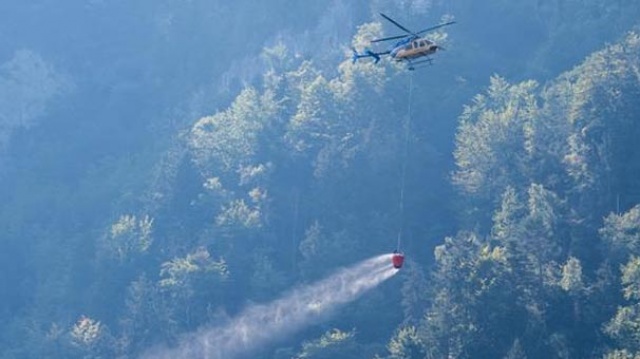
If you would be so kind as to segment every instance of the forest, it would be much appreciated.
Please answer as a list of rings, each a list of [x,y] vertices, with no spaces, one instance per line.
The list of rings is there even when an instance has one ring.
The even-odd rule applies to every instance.
[[[0,358],[222,358],[210,355],[157,354],[182,345],[193,336],[247,315],[247,310],[276,302],[359,262],[401,248],[407,260],[396,275],[315,322],[225,359],[455,359],[640,358],[640,148],[636,142],[640,137],[640,4],[631,0],[485,0],[319,0],[313,1],[123,0],[3,1],[0,6],[0,289]],[[378,15],[382,12],[415,30],[452,20],[457,23],[428,34],[446,49],[433,55],[433,64],[413,71],[391,60],[351,62],[351,47],[363,50],[374,38],[397,35],[398,29]],[[379,52],[389,44],[373,44]]]

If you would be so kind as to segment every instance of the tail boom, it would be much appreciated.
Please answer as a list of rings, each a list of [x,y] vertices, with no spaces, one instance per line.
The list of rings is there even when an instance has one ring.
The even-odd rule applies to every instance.
[[[353,53],[352,58],[352,63],[355,63],[358,59],[362,58],[366,58],[370,57],[374,59],[374,63],[376,64],[381,60],[381,56],[384,55],[389,54],[389,52],[382,52],[378,53],[374,52],[369,49],[365,49],[365,53],[358,53],[353,47],[352,50]]]

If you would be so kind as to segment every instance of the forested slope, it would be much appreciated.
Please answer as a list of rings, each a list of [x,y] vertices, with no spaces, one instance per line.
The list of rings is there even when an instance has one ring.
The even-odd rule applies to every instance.
[[[7,20],[0,25],[0,167],[1,278],[0,309],[0,358],[135,358],[157,344],[175,344],[183,334],[223,322],[253,303],[262,303],[369,256],[394,250],[400,229],[408,262],[400,275],[325,321],[255,354],[264,358],[627,358],[639,355],[637,273],[640,263],[640,154],[635,142],[640,134],[640,35],[635,28],[640,8],[631,1],[486,1],[399,1],[347,2],[335,0],[304,6],[287,1],[254,2],[141,2],[135,6],[115,1],[36,2],[30,7],[0,4]],[[417,29],[453,16],[459,23],[436,35],[448,50],[437,54],[434,66],[411,73],[394,64],[347,61],[348,48],[396,30],[376,21],[380,10]]]
[[[425,351],[442,355],[492,357],[548,357],[598,357],[610,345],[636,350],[628,331],[633,327],[634,318],[625,315],[633,306],[631,271],[635,260],[633,246],[638,234],[637,216],[640,184],[636,179],[638,154],[633,145],[638,135],[638,109],[640,36],[630,32],[623,40],[589,56],[585,62],[542,87],[532,80],[512,85],[501,77],[493,77],[487,90],[465,108],[456,137],[456,169],[452,178],[464,194],[469,207],[474,209],[475,229],[446,239],[435,251],[437,264],[432,287],[434,300],[419,328],[419,340]]]

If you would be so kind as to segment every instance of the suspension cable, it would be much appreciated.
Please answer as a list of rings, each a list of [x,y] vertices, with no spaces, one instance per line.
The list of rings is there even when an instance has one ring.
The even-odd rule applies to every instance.
[[[399,206],[400,216],[400,221],[396,248],[399,252],[400,250],[403,233],[404,221],[404,202],[406,179],[406,170],[408,158],[409,137],[410,131],[412,112],[413,75],[413,71],[409,71],[409,86],[408,103],[407,116],[404,125],[405,130],[402,166]]]

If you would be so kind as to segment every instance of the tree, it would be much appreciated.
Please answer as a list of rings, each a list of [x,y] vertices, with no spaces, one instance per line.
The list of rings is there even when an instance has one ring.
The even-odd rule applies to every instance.
[[[399,329],[395,335],[391,339],[387,347],[390,354],[387,358],[391,359],[408,359],[424,357],[425,352],[424,345],[421,340],[415,327],[411,326],[407,326]]]
[[[149,248],[153,242],[152,232],[153,228],[153,219],[146,215],[139,219],[133,215],[122,215],[116,222],[111,225],[109,233],[103,241],[105,249],[112,257],[122,263],[131,259],[130,257],[145,253]]]
[[[519,339],[515,339],[512,346],[511,347],[507,353],[503,358],[504,359],[527,359],[527,355],[522,346]]]
[[[189,138],[189,143],[194,160],[198,165],[202,172],[206,174],[224,173],[235,170],[252,163],[253,158],[258,150],[258,140],[260,133],[278,111],[278,107],[268,92],[261,95],[253,88],[249,87],[242,91],[235,100],[229,109],[212,116],[203,117],[193,126]]]
[[[444,244],[436,248],[435,255],[438,266],[433,283],[432,301],[421,323],[419,333],[428,357],[438,358],[445,357],[474,356],[493,357],[502,355],[506,352],[518,333],[523,330],[522,322],[525,312],[517,297],[518,283],[507,253],[504,247],[480,240],[477,235],[470,233],[461,233],[454,238],[447,238]]]
[[[623,294],[625,299],[631,302],[627,305],[619,307],[614,317],[605,327],[605,332],[612,337],[624,348],[636,352],[640,351],[640,334],[637,329],[640,324],[640,293],[638,290],[640,287],[640,258],[633,256],[626,265],[621,268],[622,274]]]
[[[177,257],[161,264],[160,274],[161,278],[158,283],[159,287],[169,295],[176,313],[180,312],[180,318],[187,328],[191,328],[199,324],[205,319],[201,314],[206,312],[205,308],[209,307],[209,302],[221,299],[224,294],[220,289],[229,275],[225,259],[214,260],[207,249],[201,247],[183,257]]]
[[[640,359],[640,353],[636,353],[634,354],[626,350],[614,350],[610,352],[603,356],[603,359]]]
[[[599,230],[600,234],[612,252],[611,257],[617,262],[623,261],[631,255],[640,255],[640,205],[631,208],[627,213],[620,214],[610,213],[604,220],[604,226]]]
[[[298,359],[329,359],[338,357],[345,358],[359,358],[361,354],[355,341],[355,331],[345,332],[337,329],[333,329],[324,333],[321,337],[315,340],[303,343],[302,350],[293,358]]]
[[[566,291],[574,294],[584,289],[583,276],[582,271],[582,267],[579,260],[574,257],[569,257],[569,258],[562,268],[562,277],[560,281],[560,285],[562,289]]]
[[[481,194],[490,198],[505,190],[508,185],[519,186],[527,176],[531,156],[536,148],[531,141],[531,127],[539,111],[536,89],[538,85],[535,81],[527,81],[513,86],[501,77],[493,76],[485,94],[478,95],[473,99],[473,104],[465,107],[456,136],[456,148],[454,154],[458,169],[454,172],[453,181],[469,194]]]

